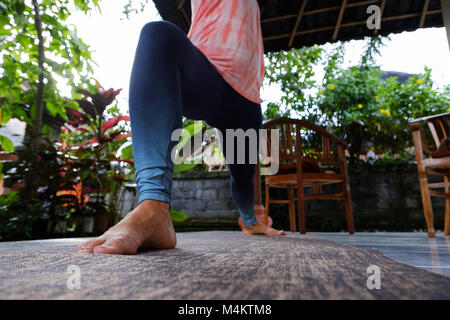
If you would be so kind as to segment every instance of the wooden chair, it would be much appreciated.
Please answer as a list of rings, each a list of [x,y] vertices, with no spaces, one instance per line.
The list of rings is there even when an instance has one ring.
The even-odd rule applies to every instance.
[[[263,148],[267,147],[267,155],[270,160],[263,164],[265,166],[270,165],[274,161],[278,163],[279,171],[273,175],[265,175],[265,218],[267,219],[269,212],[269,204],[274,203],[285,203],[289,206],[290,231],[296,231],[295,210],[295,199],[298,203],[297,209],[300,233],[306,234],[304,201],[312,199],[327,199],[344,200],[348,233],[354,234],[353,214],[349,180],[345,152],[348,147],[347,144],[321,127],[305,121],[287,118],[279,118],[265,121],[263,125],[264,129],[279,129],[279,156],[275,156],[275,151],[271,149],[272,143],[270,131],[268,130],[266,141],[262,142]],[[270,188],[287,188],[288,200],[275,200],[270,198]],[[321,186],[330,184],[343,184],[340,192],[336,194],[324,194]],[[312,195],[305,195],[304,191],[305,187],[313,187]],[[339,173],[327,169],[325,165],[339,167]],[[307,146],[316,141],[317,148]],[[295,188],[297,192],[297,197],[293,196]]]
[[[428,236],[431,238],[435,236],[431,196],[441,197],[445,199],[445,220],[444,235],[450,235],[450,184],[449,180],[450,176],[450,149],[447,145],[450,139],[446,139],[450,136],[450,113],[446,113],[413,120],[408,123],[412,132],[415,149],[421,193],[424,214],[426,222]],[[428,175],[439,175],[443,177],[443,182],[437,183],[428,183]],[[433,142],[434,146],[432,147],[428,144],[425,133],[430,137]],[[443,189],[443,193],[433,189]],[[426,158],[424,153],[429,154]],[[425,132],[424,128],[429,128]]]

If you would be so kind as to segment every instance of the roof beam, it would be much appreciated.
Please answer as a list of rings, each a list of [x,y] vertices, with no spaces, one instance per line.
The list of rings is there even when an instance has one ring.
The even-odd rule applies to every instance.
[[[382,18],[382,22],[395,20],[406,19],[418,17],[422,14],[420,13],[412,13],[410,14],[403,14],[398,16],[394,16]],[[335,26],[330,26],[326,27],[305,30],[296,32],[296,36],[301,35],[317,32],[327,31],[335,29]],[[290,37],[291,33],[287,33],[283,34],[274,36],[264,37],[264,41],[276,40]],[[341,24],[341,28],[349,27],[359,25],[363,25],[367,23],[365,19],[364,21],[359,21],[344,23],[346,24]],[[427,15],[437,14],[441,14],[444,10],[439,9],[435,10],[427,11]]]
[[[303,0],[303,1],[300,8],[296,22],[292,31],[288,46],[291,47],[292,45],[302,18],[308,0]]]
[[[191,25],[191,23],[190,19],[187,14],[184,8],[182,7],[180,10],[184,18],[189,26]]]
[[[182,14],[184,18],[188,25],[189,27],[191,24],[191,23],[190,19],[187,14],[184,8],[184,3],[185,5],[186,0],[177,0],[177,4],[176,5],[178,10],[181,11]]]
[[[419,26],[422,28],[424,26],[428,9],[430,0],[425,0],[421,17]]]
[[[311,10],[310,11],[306,11],[303,13],[303,17],[309,15],[327,12],[339,10],[342,6],[332,6],[334,7],[329,7]],[[299,16],[297,15],[299,14],[290,14],[281,16],[276,17],[268,18],[262,20],[261,23],[267,23],[282,20],[291,19]],[[354,7],[372,4],[380,2],[382,0],[367,0],[365,1],[364,1],[352,3],[347,4],[346,8]]]
[[[177,0],[177,9],[179,10],[184,6],[185,0]]]
[[[345,10],[347,4],[347,0],[342,0],[342,2],[338,17],[338,18],[335,29],[333,35],[332,39],[333,41],[337,39],[337,38],[342,21]]]

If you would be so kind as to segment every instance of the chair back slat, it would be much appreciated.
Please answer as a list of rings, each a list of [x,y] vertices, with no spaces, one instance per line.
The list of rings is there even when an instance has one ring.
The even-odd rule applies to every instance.
[[[284,124],[280,124],[278,127],[281,133],[280,154],[282,156],[287,156],[289,153],[288,147],[286,134],[285,131],[285,126]]]
[[[409,126],[413,133],[413,137],[415,130],[419,132],[418,136],[420,139],[420,143],[423,151],[433,156],[433,153],[439,153],[440,146],[442,141],[450,136],[450,112],[448,113],[438,114],[424,117],[416,119],[409,121]],[[426,129],[428,126],[428,130]]]
[[[440,144],[440,139],[434,123],[433,121],[428,121],[427,124],[429,128],[431,134],[434,142],[436,146],[436,148],[438,148]]]
[[[328,138],[324,136],[322,136],[322,156],[324,160],[326,160],[331,159],[331,155],[330,142]]]
[[[291,128],[291,124],[287,124],[286,126],[287,130],[288,148],[292,155],[294,152],[293,141]]]
[[[337,150],[336,145],[342,145],[345,149],[348,146],[338,138],[328,132],[323,128],[302,120],[286,118],[279,118],[265,121],[263,128],[267,130],[267,141],[263,141],[264,147],[267,152],[267,156],[271,159],[263,159],[265,165],[269,165],[269,162],[278,160],[280,167],[288,168],[295,168],[297,161],[304,161],[310,163],[316,164],[316,167],[321,167],[325,164],[336,164],[337,160]],[[279,130],[278,135],[279,141],[279,153],[277,159],[272,149],[273,143],[271,140],[271,129],[275,129]]]
[[[448,135],[446,134],[448,133],[446,127],[445,127],[443,119],[438,119],[439,126],[441,130],[440,130],[442,135],[442,139],[447,138]]]
[[[302,168],[301,165],[302,164],[298,165],[298,162],[301,162],[302,158],[302,148],[301,143],[302,145],[301,133],[301,129],[299,125],[295,125],[296,138],[296,142],[295,147],[297,168]]]
[[[436,118],[430,119],[427,121],[428,127],[432,136],[434,142],[437,150],[440,147],[441,141],[449,136],[449,118],[447,117],[443,117],[441,118]]]

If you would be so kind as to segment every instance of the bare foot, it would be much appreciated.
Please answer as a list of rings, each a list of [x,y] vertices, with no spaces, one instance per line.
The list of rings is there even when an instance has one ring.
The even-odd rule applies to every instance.
[[[286,235],[286,233],[282,230],[277,230],[266,225],[262,223],[258,222],[256,225],[248,226],[244,224],[242,226],[242,230],[244,234],[251,235],[266,235],[275,236]]]
[[[76,248],[76,251],[81,252],[107,254],[135,254],[139,248],[144,249],[170,249],[175,248],[177,240],[170,215],[168,203],[152,200],[144,200],[132,211],[125,216],[119,223],[112,227],[101,236],[86,242]]]

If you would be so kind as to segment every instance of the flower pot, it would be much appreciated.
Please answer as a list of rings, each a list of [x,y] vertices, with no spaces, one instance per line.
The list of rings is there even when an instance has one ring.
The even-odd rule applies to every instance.
[[[106,212],[104,212],[97,214],[95,217],[95,232],[102,233],[103,233],[108,230],[109,226],[109,220],[108,216]]]
[[[43,218],[39,219],[34,223],[32,227],[33,233],[33,237],[36,237],[45,236],[48,234],[48,230],[50,222],[48,218]]]
[[[65,234],[67,227],[67,220],[57,220],[55,223],[54,227],[53,229],[54,233],[59,234]]]
[[[82,232],[85,233],[93,233],[94,229],[94,225],[95,219],[93,216],[89,216],[85,217],[81,217],[80,219],[80,222],[82,226]]]

